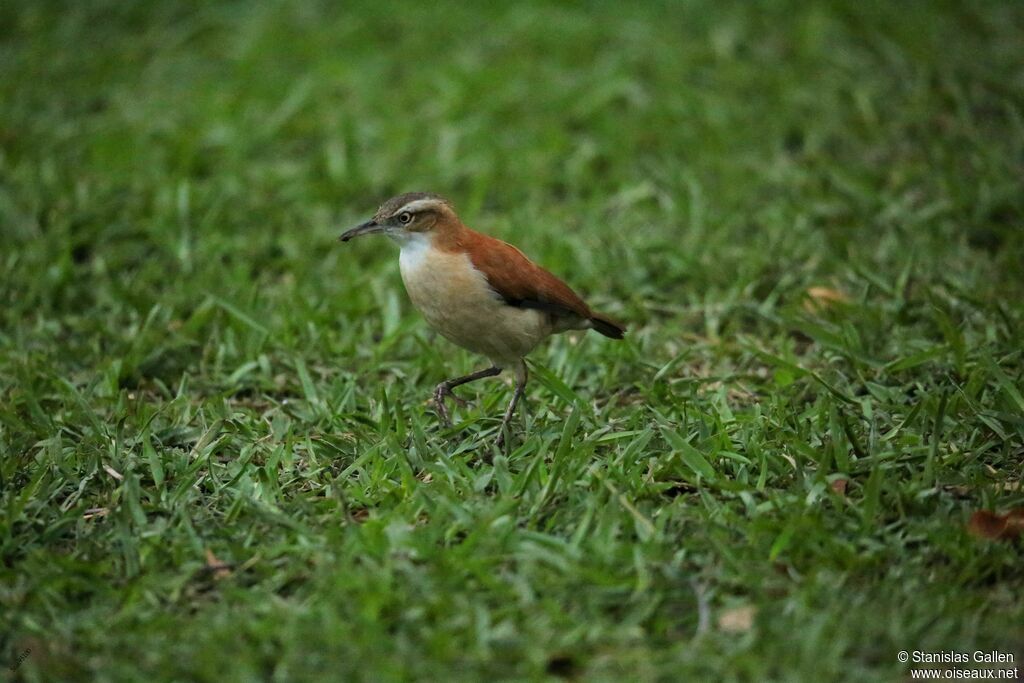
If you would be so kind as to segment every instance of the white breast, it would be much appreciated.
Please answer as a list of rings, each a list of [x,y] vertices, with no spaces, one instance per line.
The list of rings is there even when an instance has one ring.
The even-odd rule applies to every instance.
[[[427,235],[412,233],[403,236],[401,243],[400,266],[402,277],[411,300],[434,329],[457,345],[488,357],[495,365],[504,366],[524,356],[552,331],[548,316],[534,310],[516,308],[506,304],[489,285],[483,273],[475,268],[467,254],[447,252],[433,248]]]

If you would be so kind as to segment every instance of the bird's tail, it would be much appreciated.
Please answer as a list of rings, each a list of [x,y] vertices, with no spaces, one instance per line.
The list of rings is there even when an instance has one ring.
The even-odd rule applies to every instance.
[[[592,328],[599,333],[607,337],[618,340],[623,339],[626,330],[624,326],[608,317],[601,314],[593,313],[590,319]]]

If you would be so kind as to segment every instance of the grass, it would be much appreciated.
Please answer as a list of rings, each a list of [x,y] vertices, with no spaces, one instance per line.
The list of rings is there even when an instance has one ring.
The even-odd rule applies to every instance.
[[[5,675],[24,680],[305,680],[321,674],[350,679],[902,680],[898,650],[1024,652],[1024,588],[1020,544],[979,541],[963,530],[971,511],[1023,506],[1024,238],[1024,13],[1016,2],[802,3],[531,3],[485,10],[461,4],[11,3],[0,9],[0,629]],[[526,416],[508,453],[488,459],[488,444],[511,388],[499,379],[467,386],[455,429],[441,432],[425,401],[435,383],[482,363],[430,334],[403,294],[393,245],[382,239],[339,245],[335,237],[392,193],[425,189],[450,196],[468,224],[516,243],[631,328],[622,344],[591,335],[560,336],[533,354]]]

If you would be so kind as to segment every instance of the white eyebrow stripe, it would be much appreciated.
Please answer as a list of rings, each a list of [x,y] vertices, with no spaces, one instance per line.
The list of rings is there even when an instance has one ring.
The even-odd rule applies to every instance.
[[[407,203],[394,213],[397,214],[403,212],[415,213],[418,211],[430,208],[438,208],[444,203],[436,199],[418,199]]]

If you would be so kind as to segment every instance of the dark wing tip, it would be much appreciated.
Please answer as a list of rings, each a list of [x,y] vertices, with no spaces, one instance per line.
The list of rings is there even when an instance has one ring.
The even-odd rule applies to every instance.
[[[620,340],[623,339],[626,331],[624,326],[607,317],[600,314],[593,314],[590,320],[594,330],[603,335],[612,339]]]

